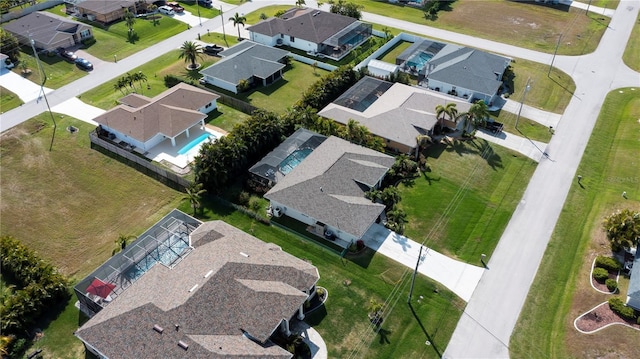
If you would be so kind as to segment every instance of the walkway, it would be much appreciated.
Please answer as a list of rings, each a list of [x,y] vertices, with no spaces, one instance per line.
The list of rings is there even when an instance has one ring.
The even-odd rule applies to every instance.
[[[453,292],[465,301],[469,301],[484,271],[483,268],[452,259],[431,249],[424,247],[418,268],[418,272],[438,282]],[[363,237],[366,245],[379,253],[388,257],[414,270],[420,253],[420,244],[406,237],[393,232],[378,224],[374,224]]]
[[[311,352],[312,359],[328,359],[328,353],[326,345],[322,337],[314,328],[309,326],[306,322],[296,320],[294,326],[290,329],[294,332],[299,332],[309,347]]]

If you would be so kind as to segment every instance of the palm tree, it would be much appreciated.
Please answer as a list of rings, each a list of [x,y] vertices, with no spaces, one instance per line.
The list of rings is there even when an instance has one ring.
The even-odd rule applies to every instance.
[[[384,40],[388,40],[392,35],[392,34],[391,30],[387,27],[383,27],[382,30],[384,33]]]
[[[185,41],[180,48],[181,52],[178,58],[184,58],[185,62],[190,62],[189,69],[193,69],[197,67],[196,60],[202,56],[202,49],[200,45],[191,41]]]
[[[296,0],[295,4],[297,8],[298,7],[301,7],[306,4],[305,0]]]
[[[147,10],[152,13],[155,13],[158,7],[158,6],[153,4],[149,4],[147,7]],[[153,25],[156,26],[158,23],[157,17],[156,15],[152,15],[151,17]]]
[[[467,112],[460,115],[465,117],[464,126],[465,132],[469,127],[473,127],[474,131],[480,125],[486,122],[486,119],[490,116],[487,104],[482,100],[480,100],[471,105],[471,106]]]
[[[233,22],[234,26],[236,26],[238,30],[238,40],[240,40],[242,39],[240,33],[239,25],[242,25],[244,29],[244,26],[247,19],[246,18],[246,17],[239,15],[240,14],[236,12],[234,16],[229,20]]]
[[[203,183],[193,182],[190,186],[186,187],[185,190],[187,194],[186,199],[188,199],[193,210],[195,217],[197,209],[201,207],[201,196],[207,191],[203,187]]]
[[[138,71],[138,72],[131,75],[131,78],[134,83],[136,83],[137,82],[141,87],[141,91],[142,89],[141,81],[142,82],[148,83],[147,78],[147,77],[142,71]]]
[[[134,14],[132,13],[127,9],[125,9],[124,13],[124,17],[126,25],[128,28],[129,33],[132,33],[133,31],[133,26],[135,23],[136,19]]]
[[[442,121],[444,120],[445,116],[451,121],[455,121],[457,117],[458,113],[455,103],[448,103],[443,106],[444,105],[437,105],[435,109],[436,111],[436,115],[440,123],[441,128],[443,125]]]

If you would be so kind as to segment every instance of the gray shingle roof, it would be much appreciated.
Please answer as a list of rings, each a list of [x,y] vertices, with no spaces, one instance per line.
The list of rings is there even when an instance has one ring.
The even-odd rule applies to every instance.
[[[444,48],[437,53],[429,62],[429,66],[433,68],[427,75],[427,79],[432,79],[471,90],[479,93],[491,95],[496,94],[502,83],[497,77],[502,75],[510,63],[510,59],[504,57],[467,47],[462,47],[457,45],[447,44]]]
[[[640,250],[636,250],[636,254],[634,258],[633,266],[631,271],[628,289],[627,296],[633,298],[629,303],[634,305],[635,310],[640,310],[640,307],[638,307],[638,303],[640,303]]]
[[[326,40],[357,20],[353,18],[341,15],[309,8],[292,8],[279,18],[274,17],[267,19],[247,28],[248,31],[266,35],[272,37],[278,34],[282,34],[305,40],[318,44],[322,43]]]
[[[289,55],[290,52],[267,46],[246,40],[233,47],[220,53],[223,59],[201,71],[202,74],[222,80],[237,85],[241,80],[245,80],[254,76],[265,79],[284,68],[286,66],[278,61]]]
[[[207,116],[197,110],[220,96],[184,83],[180,83],[151,99],[138,95],[129,95],[120,100],[125,104],[118,106],[93,119],[98,123],[102,124],[114,130],[140,141],[145,142],[160,133],[173,138]]]
[[[114,11],[126,8],[132,7],[137,0],[111,0],[107,1],[103,0],[87,0],[80,2],[76,5],[77,7],[95,12],[99,14],[108,14]],[[148,0],[144,2],[150,3],[154,2],[153,0]]]
[[[419,88],[396,83],[382,94],[363,112],[352,110],[334,103],[330,104],[320,111],[319,115],[332,119],[340,123],[345,124],[352,119],[367,127],[372,134],[403,144],[412,148],[416,146],[416,136],[428,133],[435,125],[437,121],[435,111],[436,105],[443,105],[454,102],[459,113],[468,111],[470,104],[455,97]],[[351,88],[355,88],[365,81],[385,81],[366,77]]]
[[[308,297],[303,291],[312,287],[319,278],[315,267],[282,251],[278,246],[264,242],[222,221],[205,222],[191,234],[194,250],[172,269],[159,265],[154,266],[128,289],[81,327],[75,334],[110,358],[182,358],[186,357],[201,358],[291,358],[289,353],[270,342],[269,338],[282,320],[292,317]],[[187,352],[178,346],[178,341],[186,342],[189,346]],[[162,335],[153,329],[156,324],[164,329]],[[243,336],[243,332],[254,338],[257,342]],[[176,332],[175,324],[180,326]]]
[[[270,190],[265,197],[329,225],[360,238],[384,210],[384,206],[370,201],[364,198],[364,193],[377,183],[394,163],[395,158],[332,136],[326,140],[301,163]]]
[[[63,40],[68,39],[68,44],[74,44],[73,35],[91,27],[82,23],[54,14],[48,12],[36,11],[10,22],[4,26],[5,30],[15,35],[20,39],[31,37],[37,44],[41,44],[47,48],[46,45],[56,46]]]

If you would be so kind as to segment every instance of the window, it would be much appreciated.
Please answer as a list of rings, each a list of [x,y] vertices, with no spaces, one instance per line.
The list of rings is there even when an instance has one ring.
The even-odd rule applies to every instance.
[[[291,36],[290,37],[290,42],[295,42],[295,37]]]
[[[80,34],[81,38],[86,38],[91,36],[90,30],[82,30]]]

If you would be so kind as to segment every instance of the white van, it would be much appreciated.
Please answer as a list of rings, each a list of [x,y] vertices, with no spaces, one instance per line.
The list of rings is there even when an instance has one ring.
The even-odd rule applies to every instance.
[[[175,13],[173,9],[169,6],[166,5],[158,7],[158,11],[163,14],[166,15],[174,15]]]

